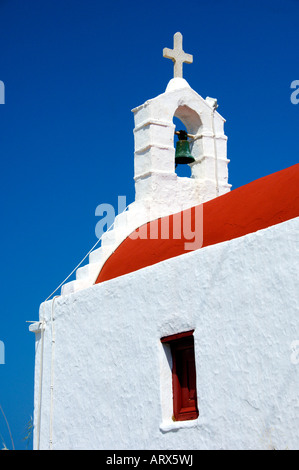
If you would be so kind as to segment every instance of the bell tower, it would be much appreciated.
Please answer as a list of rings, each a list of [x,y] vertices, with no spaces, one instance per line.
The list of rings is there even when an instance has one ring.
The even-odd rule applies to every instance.
[[[230,191],[228,180],[227,138],[224,133],[224,124],[225,120],[217,111],[217,100],[208,97],[204,99],[194,91],[183,77],[183,63],[193,63],[193,56],[184,52],[182,44],[182,36],[179,32],[174,35],[174,49],[163,48],[163,56],[171,59],[174,63],[174,77],[170,80],[164,93],[133,109],[135,125],[134,132],[135,147],[134,160],[134,173],[136,201],[148,201],[152,207],[157,207],[157,217],[163,216],[167,212],[179,211],[207,201]],[[190,165],[191,169],[191,178],[179,177],[175,172],[175,156],[174,135],[182,129],[176,129],[173,121],[174,117],[178,118],[186,128],[192,156],[194,160]]]
[[[135,200],[124,211],[116,216],[112,229],[104,233],[101,238],[101,246],[90,253],[88,264],[76,270],[76,279],[62,286],[62,294],[68,294],[93,285],[104,263],[123,240],[139,227],[146,223],[168,215],[174,214],[198,205],[230,191],[231,185],[228,184],[228,160],[226,156],[227,138],[224,134],[224,119],[217,111],[217,100],[210,98],[204,99],[194,91],[183,77],[183,63],[193,63],[193,56],[184,52],[181,33],[175,33],[174,38],[174,49],[163,48],[163,56],[174,61],[174,77],[170,80],[164,93],[133,109],[135,125],[134,132],[135,149],[134,161]],[[179,119],[186,129],[182,146],[188,149],[188,160],[184,152],[180,152],[183,160],[179,159],[175,147],[175,136],[178,132],[182,138],[181,128],[176,129],[174,118]],[[175,164],[182,162],[191,167],[191,177],[179,177],[175,171]]]

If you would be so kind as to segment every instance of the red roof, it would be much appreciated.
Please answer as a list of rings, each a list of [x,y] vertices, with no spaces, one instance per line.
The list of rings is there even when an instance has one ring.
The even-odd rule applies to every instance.
[[[202,232],[202,243],[197,249],[243,236],[280,223],[299,216],[299,164],[254,181],[246,185],[191,209],[180,213],[162,218],[155,222],[158,231],[155,238],[149,236],[150,223],[144,225],[132,234],[135,239],[128,237],[124,240],[104,264],[95,283],[100,283],[160,262],[173,257],[187,253],[185,244],[191,241],[182,226],[178,239],[173,233],[173,227],[178,227],[175,221],[184,220],[184,217],[191,214],[191,229],[195,227],[195,218],[201,206],[203,210],[203,225],[199,228]],[[162,239],[161,228],[169,225],[169,235],[168,239]],[[136,238],[137,235],[148,234],[147,238]]]

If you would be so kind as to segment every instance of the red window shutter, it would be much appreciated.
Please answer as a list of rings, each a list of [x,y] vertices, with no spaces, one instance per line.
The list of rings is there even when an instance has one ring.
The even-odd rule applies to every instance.
[[[198,416],[197,402],[196,379],[195,359],[194,348],[194,339],[192,335],[193,331],[162,338],[161,342],[166,342],[170,344],[171,348],[173,365],[172,375],[173,381],[173,404],[174,418],[178,421],[196,419]]]

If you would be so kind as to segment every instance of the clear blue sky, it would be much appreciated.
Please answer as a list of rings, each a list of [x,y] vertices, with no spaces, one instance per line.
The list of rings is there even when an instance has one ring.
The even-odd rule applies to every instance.
[[[299,42],[299,0],[240,0],[142,1],[50,0],[0,0],[0,79],[5,83],[6,103],[0,106],[1,208],[1,245],[2,249],[0,338],[5,344],[5,364],[0,366],[0,402],[10,425],[16,449],[23,449],[26,424],[33,412],[34,348],[34,334],[29,332],[26,320],[37,320],[40,304],[72,270],[96,241],[95,228],[97,221],[95,210],[100,203],[117,204],[117,195],[126,195],[128,203],[134,201],[133,162],[133,108],[163,92],[173,73],[172,61],[162,58],[162,47],[172,47],[173,35],[178,30],[184,35],[184,50],[194,56],[193,65],[184,65],[184,76],[192,88],[204,97],[210,96],[218,99],[220,114],[226,118],[225,131],[228,137],[229,181],[234,188],[298,162],[299,105],[290,103],[291,82],[299,78],[298,46]],[[0,432],[7,445],[11,446],[4,419],[0,415]]]

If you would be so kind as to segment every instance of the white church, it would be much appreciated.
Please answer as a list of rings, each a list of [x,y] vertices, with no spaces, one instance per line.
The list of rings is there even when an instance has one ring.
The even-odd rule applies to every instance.
[[[182,34],[175,33],[173,49],[164,48],[163,55],[174,62],[174,75],[162,94],[133,109],[135,125],[134,179],[136,200],[116,217],[112,229],[103,234],[100,245],[89,254],[89,262],[76,270],[76,279],[63,285],[60,294],[40,305],[39,321],[29,327],[35,335],[34,449],[168,450],[299,449],[299,361],[292,360],[292,347],[299,339],[299,297],[298,292],[299,164],[232,190],[228,180],[227,138],[224,132],[225,119],[217,112],[217,100],[202,97],[189,86],[182,73],[183,63],[192,63],[193,57],[183,51]],[[178,165],[190,167],[191,177],[178,176]],[[174,123],[174,119],[183,123],[180,129]]]

